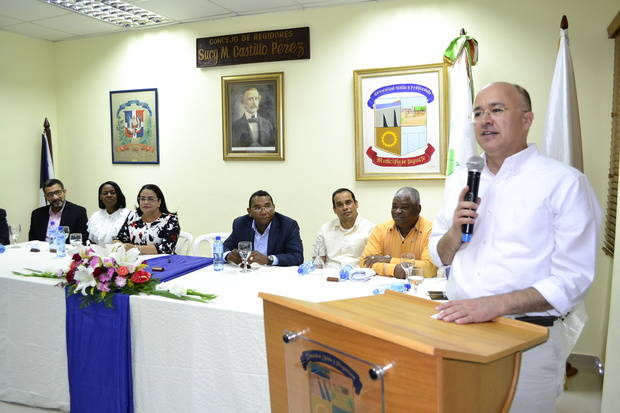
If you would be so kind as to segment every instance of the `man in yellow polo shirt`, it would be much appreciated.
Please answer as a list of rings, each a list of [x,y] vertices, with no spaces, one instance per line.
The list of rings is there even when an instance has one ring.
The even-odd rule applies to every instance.
[[[379,275],[392,276],[399,278],[405,278],[405,273],[400,264],[401,254],[408,253],[414,254],[415,260],[415,266],[422,268],[425,277],[435,277],[437,269],[431,260],[428,243],[432,227],[432,223],[419,215],[421,209],[419,192],[415,189],[410,187],[403,187],[398,190],[393,198],[391,210],[392,220],[376,226],[372,232],[365,247],[360,260],[360,266],[371,268]]]

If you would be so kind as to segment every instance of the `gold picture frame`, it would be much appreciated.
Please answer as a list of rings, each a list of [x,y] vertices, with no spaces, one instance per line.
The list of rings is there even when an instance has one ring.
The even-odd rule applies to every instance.
[[[224,160],[284,160],[283,99],[283,72],[232,76],[222,76],[221,80],[222,94],[222,104],[223,156]]]
[[[448,124],[448,90],[446,66],[442,63],[426,65],[359,70],[353,71],[354,81],[356,176],[356,180],[386,180],[441,179],[445,178]]]

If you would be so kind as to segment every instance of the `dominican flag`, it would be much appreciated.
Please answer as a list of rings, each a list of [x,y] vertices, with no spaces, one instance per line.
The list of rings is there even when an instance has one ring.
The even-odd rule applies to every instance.
[[[463,34],[452,41],[444,53],[444,61],[451,66],[448,71],[449,81],[449,104],[450,122],[448,152],[446,171],[447,176],[453,173],[460,165],[464,165],[470,157],[477,154],[477,150],[473,126],[471,119],[473,96],[473,82],[470,68],[478,62],[477,42],[473,37]]]
[[[55,177],[54,172],[53,161],[50,144],[47,137],[45,133],[42,134],[41,154],[40,177],[40,190],[39,192],[40,206],[45,206],[46,202],[43,191],[43,186],[46,181]]]
[[[552,82],[545,122],[543,138],[544,142],[543,147],[546,155],[576,168],[583,172],[582,140],[581,135],[578,102],[572,60],[569,47],[568,26],[564,15],[562,27],[560,31],[559,47]]]

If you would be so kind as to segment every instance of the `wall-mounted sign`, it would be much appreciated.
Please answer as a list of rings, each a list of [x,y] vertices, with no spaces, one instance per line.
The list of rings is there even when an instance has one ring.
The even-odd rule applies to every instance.
[[[196,39],[196,63],[198,68],[262,62],[304,59],[310,59],[310,48],[309,27],[246,33],[203,38]]]

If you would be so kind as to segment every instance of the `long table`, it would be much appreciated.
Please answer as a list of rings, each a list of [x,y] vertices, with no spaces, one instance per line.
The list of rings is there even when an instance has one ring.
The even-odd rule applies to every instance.
[[[392,282],[393,278],[375,277],[367,282],[326,282],[326,273],[317,272],[302,276],[297,275],[296,267],[263,267],[244,275],[237,267],[226,265],[222,272],[214,272],[212,265],[169,282],[220,296],[209,304],[173,300],[154,296],[131,296],[131,309],[134,405],[135,412],[152,413],[177,411],[190,412],[208,411],[249,413],[269,412],[270,408],[262,308],[262,301],[258,296],[259,291],[315,302],[326,301],[370,295],[376,286]],[[11,249],[0,255],[0,400],[68,411],[69,405],[65,333],[65,304],[64,293],[55,280],[22,277],[11,274],[14,270],[22,272],[24,268],[45,269],[57,268],[65,262],[47,252],[33,253],[23,247]],[[418,295],[423,295],[425,290],[442,289],[444,280],[425,280]]]

